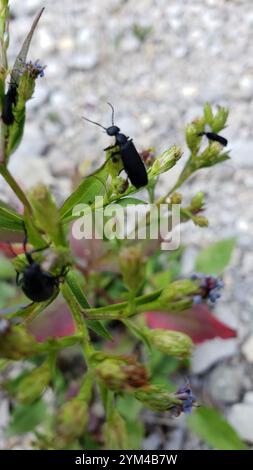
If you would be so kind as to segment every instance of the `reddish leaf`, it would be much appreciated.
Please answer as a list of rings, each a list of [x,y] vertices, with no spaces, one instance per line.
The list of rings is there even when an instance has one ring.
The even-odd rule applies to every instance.
[[[20,245],[18,247],[9,243],[1,242],[0,243],[0,252],[4,254],[7,258],[13,258],[24,252],[23,247],[24,246]]]
[[[210,339],[217,337],[225,339],[231,338],[237,336],[236,331],[232,329],[217,319],[206,304],[199,305],[195,305],[190,309],[184,311],[179,314],[174,314],[163,312],[149,312],[145,313],[148,326],[152,329],[161,328],[179,331],[186,333],[192,338],[193,342],[197,344]]]
[[[72,335],[75,331],[75,327],[73,319],[67,305],[61,304],[57,306],[55,310],[49,310],[45,311],[42,315],[38,316],[31,324],[29,328],[30,332],[34,335],[37,341],[42,342],[46,341],[49,337],[54,338],[58,338]]]

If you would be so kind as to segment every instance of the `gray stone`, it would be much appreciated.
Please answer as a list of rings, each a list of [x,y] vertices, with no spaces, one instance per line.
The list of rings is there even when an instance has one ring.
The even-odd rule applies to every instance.
[[[246,359],[249,363],[253,363],[253,335],[251,335],[246,341],[243,345],[242,347],[242,351]]]
[[[231,151],[231,156],[233,163],[236,167],[242,167],[249,168],[253,167],[253,140],[249,139],[241,140],[235,140],[233,141],[233,145]]]
[[[98,56],[97,52],[91,52],[77,54],[73,56],[68,65],[70,69],[83,70],[91,70],[97,66],[98,62]]]
[[[205,372],[216,363],[234,355],[238,349],[238,344],[236,339],[223,340],[219,338],[214,339],[209,341],[206,341],[202,344],[196,347],[193,353],[191,368],[193,373],[200,374]]]
[[[122,51],[127,52],[133,52],[138,50],[140,46],[140,42],[136,37],[131,34],[125,36],[120,43],[120,47]]]
[[[244,372],[244,367],[233,367],[220,364],[211,372],[208,378],[207,383],[207,389],[213,399],[218,402],[233,403],[239,400],[242,388],[242,384]]]
[[[249,404],[244,403],[240,403],[232,406],[228,414],[228,420],[238,433],[242,439],[250,443],[253,443],[253,406]]]
[[[144,439],[143,444],[143,450],[155,450],[159,449],[160,443],[160,437],[159,432],[154,432]]]
[[[244,395],[243,402],[246,404],[253,406],[253,391],[249,391],[251,392],[248,392]]]
[[[198,253],[198,249],[194,246],[190,245],[190,246],[186,248],[183,254],[182,259],[182,265],[181,269],[182,275],[184,275],[186,276],[193,273],[195,269],[195,265],[196,257]]]

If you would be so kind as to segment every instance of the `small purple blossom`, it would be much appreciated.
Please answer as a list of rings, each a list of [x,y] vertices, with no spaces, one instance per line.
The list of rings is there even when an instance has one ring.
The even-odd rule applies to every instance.
[[[177,417],[182,413],[190,414],[192,412],[192,408],[197,405],[196,404],[196,398],[192,391],[189,381],[187,381],[184,385],[180,386],[176,392],[175,393],[175,397],[180,400],[181,400],[181,404],[174,405],[172,409],[171,408],[171,413],[173,417]]]
[[[202,273],[196,273],[191,276],[191,279],[199,281],[200,293],[193,297],[194,304],[200,304],[203,300],[207,300],[211,302],[211,303],[215,303],[217,299],[221,297],[220,291],[224,286],[224,282],[219,278],[210,275],[206,275]]]
[[[36,60],[34,63],[31,61],[27,63],[24,64],[25,68],[29,73],[32,78],[36,79],[39,77],[44,77],[45,73],[45,70],[46,66],[42,66],[39,61],[40,60]]]

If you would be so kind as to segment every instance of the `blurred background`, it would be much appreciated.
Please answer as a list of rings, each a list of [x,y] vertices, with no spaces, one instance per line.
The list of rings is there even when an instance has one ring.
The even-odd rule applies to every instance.
[[[112,115],[106,101],[113,103],[116,113],[116,122],[126,134],[134,138],[138,150],[154,146],[159,152],[175,144],[184,146],[184,125],[202,112],[205,101],[230,107],[229,126],[223,134],[229,141],[231,160],[215,167],[197,173],[184,188],[186,198],[200,190],[205,191],[209,227],[204,229],[187,224],[183,229],[182,240],[187,246],[183,261],[184,275],[192,272],[197,251],[212,242],[234,236],[238,239],[232,262],[224,277],[225,289],[216,309],[219,318],[238,332],[238,339],[208,341],[197,347],[192,365],[192,372],[204,382],[213,399],[229,405],[228,418],[244,438],[253,443],[253,331],[252,313],[253,257],[252,249],[253,215],[252,197],[253,181],[253,124],[253,6],[251,0],[112,0],[76,0],[70,1],[12,0],[12,10],[10,55],[14,58],[36,13],[44,5],[46,9],[33,39],[29,60],[38,60],[47,65],[45,78],[38,79],[35,96],[28,106],[25,138],[12,159],[10,169],[26,189],[40,181],[50,185],[59,203],[71,192],[69,176],[78,164],[86,173],[97,167],[102,159],[102,149],[111,142],[97,127],[82,120],[82,115],[108,126]],[[182,437],[176,428],[174,439],[170,438],[166,448],[180,446]],[[148,449],[160,447],[156,432],[145,445]],[[177,176],[169,171],[163,184],[169,187]],[[201,448],[198,438],[191,437],[187,448]],[[0,196],[6,199],[12,198],[1,181]]]

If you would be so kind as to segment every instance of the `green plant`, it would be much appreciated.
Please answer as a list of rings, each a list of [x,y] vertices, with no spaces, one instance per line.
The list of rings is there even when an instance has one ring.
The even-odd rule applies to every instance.
[[[180,332],[148,329],[142,314],[148,311],[157,312],[165,310],[177,315],[193,306],[196,296],[207,300],[199,279],[177,279],[178,266],[177,259],[179,252],[161,253],[158,239],[154,242],[148,238],[142,242],[121,238],[109,239],[103,230],[98,246],[103,245],[105,251],[96,262],[100,269],[83,269],[70,248],[71,222],[85,223],[91,210],[93,215],[105,208],[113,210],[115,203],[122,207],[145,205],[149,202],[158,209],[165,204],[169,214],[167,218],[171,222],[173,204],[182,204],[183,196],[177,192],[182,184],[195,172],[222,162],[229,158],[219,143],[206,140],[199,135],[208,123],[213,132],[219,132],[225,127],[228,111],[220,106],[215,113],[209,104],[205,105],[203,116],[186,127],[186,140],[190,153],[176,184],[164,195],[156,196],[159,177],[175,166],[182,155],[181,148],[174,146],[157,156],[152,148],[143,153],[147,165],[149,183],[145,190],[149,199],[132,197],[137,191],[135,187],[126,185],[124,180],[118,176],[123,162],[111,159],[111,147],[105,151],[105,161],[99,169],[83,179],[59,209],[46,186],[40,185],[26,194],[8,170],[9,160],[22,141],[27,102],[33,95],[38,77],[43,75],[44,68],[38,63],[26,62],[30,43],[41,13],[37,16],[12,69],[8,68],[7,53],[9,41],[8,21],[9,9],[7,0],[0,0],[0,44],[1,48],[0,95],[1,110],[6,98],[9,74],[17,89],[17,101],[12,103],[14,122],[8,126],[1,120],[0,173],[16,195],[23,207],[23,213],[19,214],[4,202],[0,202],[0,226],[3,239],[8,240],[10,235],[16,234],[18,241],[24,237],[24,226],[28,234],[29,243],[37,250],[49,245],[54,258],[49,271],[57,276],[65,266],[70,266],[54,296],[44,302],[32,304],[24,308],[14,308],[24,296],[15,298],[13,290],[8,291],[8,282],[3,284],[3,307],[13,306],[13,310],[1,319],[1,338],[0,347],[1,367],[5,368],[11,361],[29,361],[33,370],[24,370],[17,379],[7,381],[4,386],[17,403],[8,434],[36,431],[37,424],[43,423],[44,432],[36,433],[36,446],[42,448],[95,448],[98,444],[87,427],[94,397],[99,395],[104,408],[104,425],[99,427],[105,447],[117,449],[139,446],[142,432],[141,425],[136,425],[133,432],[133,423],[143,405],[160,412],[167,411],[178,414],[191,408],[195,401],[191,392],[175,393],[166,379],[160,386],[152,377],[152,364],[157,350],[168,356],[167,364],[173,371],[179,362],[190,357],[193,345],[190,337]],[[58,301],[60,296],[62,305],[67,305],[74,321],[74,331],[62,337],[48,338],[42,342],[37,341],[31,325]],[[75,347],[82,352],[86,370],[78,379],[78,386],[74,397],[64,400],[69,385],[63,377],[57,360],[61,351]],[[199,227],[206,227],[209,221],[203,216],[204,196],[200,192],[187,205],[180,205],[181,222],[191,221]],[[23,272],[27,265],[27,257],[22,253],[13,259],[14,271],[6,261],[3,279],[12,279],[15,271]],[[114,354],[101,339],[116,341],[112,321],[129,333]],[[50,416],[42,396],[49,386],[55,390],[57,412]],[[136,343],[142,343],[145,350],[145,362],[131,353]],[[117,264],[117,271],[102,267],[104,262]],[[36,263],[42,263],[45,256],[41,253],[36,256]],[[147,260],[147,247],[152,247],[152,256]],[[149,226],[151,218],[149,209],[146,216]],[[132,443],[133,433],[136,439]]]

